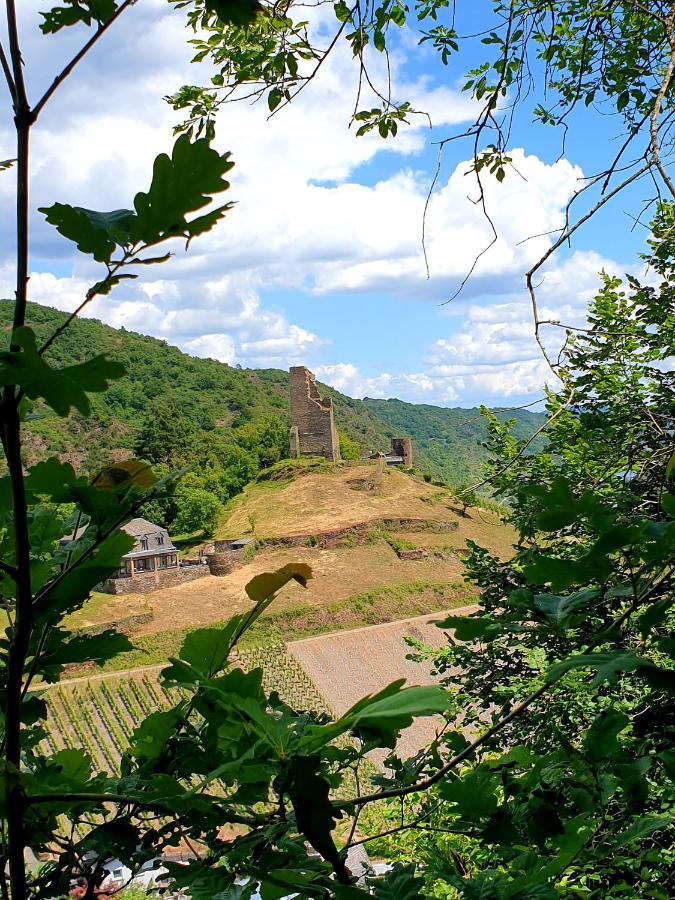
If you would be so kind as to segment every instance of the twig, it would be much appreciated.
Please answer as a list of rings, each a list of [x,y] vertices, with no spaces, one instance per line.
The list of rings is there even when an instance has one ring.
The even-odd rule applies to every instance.
[[[58,88],[67,78],[76,66],[112,25],[122,14],[128,8],[136,2],[136,0],[124,0],[107,22],[103,23],[72,59],[56,77],[50,86],[35,105],[33,111],[36,120],[48,101]]]
[[[554,678],[546,682],[513,707],[509,712],[452,758],[432,775],[414,784],[399,788],[394,788],[344,801],[337,801],[332,805],[337,809],[347,809],[385,799],[400,798],[413,793],[419,793],[427,790],[441,780],[453,769],[472,755],[474,751],[488,742],[512,721],[528,709],[533,703],[554,686],[564,673],[561,673]],[[654,583],[639,597],[635,597],[623,613],[608,627],[598,634],[585,649],[583,653],[588,653],[599,645],[607,641],[627,620],[638,607],[668,579],[670,572],[658,582]]]
[[[2,43],[0,43],[0,62],[8,87],[13,104],[16,99],[16,88],[9,64]]]
[[[650,145],[652,160],[672,196],[675,197],[675,185],[666,171],[661,158],[661,149],[659,139],[659,117],[662,109],[663,101],[670,88],[675,72],[675,3],[672,3],[664,24],[666,35],[670,49],[670,58],[652,109],[650,117]]]

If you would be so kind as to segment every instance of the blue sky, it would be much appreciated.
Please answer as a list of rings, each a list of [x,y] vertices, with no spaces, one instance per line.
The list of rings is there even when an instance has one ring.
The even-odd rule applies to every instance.
[[[535,400],[552,379],[534,343],[523,273],[548,245],[549,238],[525,239],[560,224],[563,206],[583,175],[601,168],[619,135],[616,121],[586,112],[576,116],[561,160],[559,132],[530,124],[528,108],[517,119],[512,141],[515,168],[501,185],[490,183],[486,197],[499,231],[499,244],[486,255],[461,296],[446,305],[488,235],[486,223],[471,200],[476,188],[467,172],[470,144],[459,141],[448,144],[427,220],[430,275],[427,279],[421,251],[422,208],[436,163],[437,141],[465,130],[477,110],[459,89],[464,71],[480,58],[479,44],[445,69],[428,46],[418,48],[411,33],[401,32],[393,48],[392,65],[395,95],[430,113],[433,129],[419,116],[393,140],[358,138],[347,127],[356,88],[356,71],[346,47],[338,52],[294,105],[267,121],[266,107],[235,104],[220,114],[216,144],[235,158],[230,195],[238,204],[214,232],[194,244],[187,257],[180,247],[171,262],[95,304],[90,313],[111,324],[158,336],[196,355],[211,356],[233,365],[283,367],[304,362],[323,379],[353,396],[387,396],[442,405],[511,405]],[[161,99],[183,83],[208,78],[207,68],[190,66],[182,17],[162,0],[140,0],[64,87],[39,123],[34,139],[33,208],[59,200],[102,210],[124,206],[148,183],[153,156],[171,146],[171,127],[177,118]],[[549,317],[580,325],[600,267],[619,272],[635,267],[635,253],[644,246],[644,228],[630,235],[623,209],[636,209],[647,189],[640,186],[583,229],[570,249],[552,259],[539,292]],[[98,274],[34,213],[31,299],[65,309],[74,308]],[[44,39],[37,31],[35,12],[22,6],[29,90],[36,96],[84,37],[82,32]],[[0,221],[0,290],[8,296],[12,280],[10,215]],[[12,156],[10,118],[6,102],[0,126],[0,158]],[[469,4],[459,30],[474,31],[482,27],[476,11],[490,5]],[[0,201],[8,211],[12,186],[7,175],[0,179]],[[371,59],[375,77],[384,78],[383,58]],[[550,328],[549,341],[554,348],[560,333]]]

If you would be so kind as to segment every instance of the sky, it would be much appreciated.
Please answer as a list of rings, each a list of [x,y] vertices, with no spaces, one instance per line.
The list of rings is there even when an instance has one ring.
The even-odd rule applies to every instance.
[[[524,273],[551,243],[547,233],[560,225],[564,206],[582,178],[596,170],[609,143],[620,138],[601,117],[589,115],[576,122],[562,157],[559,134],[519,117],[514,133],[513,166],[502,183],[488,182],[485,199],[499,236],[457,298],[451,299],[489,237],[489,227],[477,205],[475,181],[467,174],[472,147],[458,140],[446,145],[426,218],[427,272],[422,245],[423,210],[437,163],[439,140],[461,133],[476,116],[476,107],[461,87],[463,72],[475,61],[472,50],[447,68],[405,28],[396,39],[390,61],[394,93],[424,112],[386,142],[374,134],[358,138],[349,123],[357,87],[357,71],[347,47],[338,46],[314,80],[291,105],[269,118],[266,104],[235,103],[218,114],[215,147],[232,153],[229,197],[236,205],[212,232],[194,242],[187,252],[177,245],[173,258],[94,302],[87,313],[109,324],[161,338],[191,354],[246,367],[308,366],[323,381],[354,397],[390,397],[445,406],[509,406],[536,401],[555,382],[535,343]],[[185,83],[208,82],[209,67],[192,65],[184,17],[164,0],[138,0],[57,93],[32,133],[30,300],[66,310],[74,309],[101,272],[49,226],[37,209],[57,201],[102,210],[129,207],[135,193],[149,186],[154,156],[172,148],[172,126],[181,118],[162,99]],[[598,272],[638,271],[635,258],[646,235],[626,229],[622,202],[591,222],[569,249],[555,256],[544,270],[538,291],[544,317],[582,326],[585,306],[599,286]],[[29,96],[37,97],[88,35],[82,27],[49,38],[39,34],[37,13],[45,3],[32,1],[19,4]],[[0,173],[0,296],[12,296],[12,173]],[[6,91],[0,116],[0,159],[13,157],[13,130]],[[385,58],[374,53],[370,63],[375,77],[386,83]],[[478,5],[471,3],[465,29],[479,28]],[[554,352],[561,330],[549,327],[544,338]],[[332,23],[323,10],[314,23],[320,34]]]

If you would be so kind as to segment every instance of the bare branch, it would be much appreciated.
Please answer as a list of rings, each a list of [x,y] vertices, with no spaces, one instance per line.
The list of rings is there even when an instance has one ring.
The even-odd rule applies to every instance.
[[[0,64],[2,68],[8,87],[13,104],[15,103],[16,97],[16,88],[10,67],[4,48],[0,42]]]
[[[57,76],[34,107],[33,114],[36,120],[46,104],[58,88],[67,78],[78,64],[105,33],[123,13],[127,9],[137,1],[135,0],[124,0],[108,21],[102,24],[92,36]]]

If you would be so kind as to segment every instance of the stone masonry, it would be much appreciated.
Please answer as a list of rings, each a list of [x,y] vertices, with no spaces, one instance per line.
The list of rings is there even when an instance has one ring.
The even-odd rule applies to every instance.
[[[406,437],[401,438],[392,438],[392,451],[394,454],[403,458],[403,464],[405,468],[413,468],[413,463],[412,442],[410,438]]]
[[[290,446],[290,454],[292,458],[305,456],[312,457],[323,457],[332,462],[340,459],[338,432],[334,422],[332,400],[320,396],[315,383],[315,377],[305,366],[290,367],[289,377],[291,417]]]

